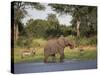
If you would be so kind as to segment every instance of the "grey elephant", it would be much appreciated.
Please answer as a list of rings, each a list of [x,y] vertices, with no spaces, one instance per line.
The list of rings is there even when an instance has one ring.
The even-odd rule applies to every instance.
[[[73,44],[68,40],[64,37],[62,36],[57,39],[52,39],[48,40],[48,41],[44,49],[44,61],[45,63],[48,62],[48,57],[51,56],[52,56],[52,61],[56,62],[55,61],[55,55],[58,53],[60,56],[60,62],[63,62],[64,56],[64,48],[68,46],[72,49],[73,47],[74,49],[74,44]]]

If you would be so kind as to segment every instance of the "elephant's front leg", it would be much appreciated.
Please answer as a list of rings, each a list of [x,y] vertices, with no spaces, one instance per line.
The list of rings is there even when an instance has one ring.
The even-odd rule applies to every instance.
[[[60,62],[63,62],[63,56],[61,54],[60,58]]]
[[[60,62],[63,62],[64,58],[64,53],[60,54]]]
[[[60,58],[60,62],[63,62],[64,56],[64,48],[60,48],[59,50]]]

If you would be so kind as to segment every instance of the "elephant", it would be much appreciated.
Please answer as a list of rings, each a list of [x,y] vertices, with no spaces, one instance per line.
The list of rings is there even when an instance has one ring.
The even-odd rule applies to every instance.
[[[51,56],[52,56],[52,63],[54,61],[55,63],[55,55],[58,53],[60,56],[60,62],[63,62],[64,56],[64,48],[68,46],[72,49],[74,48],[74,44],[65,38],[66,37],[60,36],[59,38],[55,39],[49,39],[46,44],[44,48],[44,62],[47,63],[48,61],[48,57]]]

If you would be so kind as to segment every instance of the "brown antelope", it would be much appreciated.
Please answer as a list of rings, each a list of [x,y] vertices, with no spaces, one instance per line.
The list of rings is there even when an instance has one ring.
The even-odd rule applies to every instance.
[[[30,55],[34,56],[36,53],[36,49],[35,48],[32,48],[28,49],[23,49],[21,52],[21,58],[24,58],[26,56],[32,56]]]

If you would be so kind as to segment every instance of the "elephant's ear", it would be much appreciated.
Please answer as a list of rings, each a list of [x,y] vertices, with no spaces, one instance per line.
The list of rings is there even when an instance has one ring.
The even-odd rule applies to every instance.
[[[59,46],[65,47],[65,40],[64,42],[65,39],[61,37],[59,39],[58,37],[58,41],[57,39]]]
[[[67,46],[70,42],[67,38],[64,38],[65,45]]]

